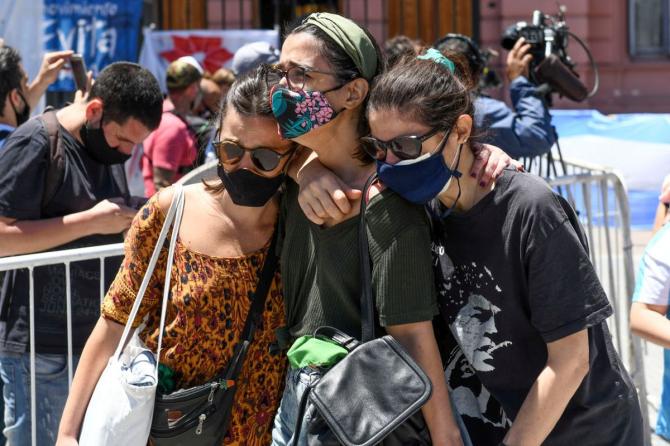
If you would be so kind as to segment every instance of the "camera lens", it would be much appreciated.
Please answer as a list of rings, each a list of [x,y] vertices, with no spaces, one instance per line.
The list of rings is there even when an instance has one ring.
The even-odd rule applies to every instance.
[[[501,46],[507,50],[511,50],[519,37],[519,32],[516,24],[508,27],[503,33],[501,40]]]

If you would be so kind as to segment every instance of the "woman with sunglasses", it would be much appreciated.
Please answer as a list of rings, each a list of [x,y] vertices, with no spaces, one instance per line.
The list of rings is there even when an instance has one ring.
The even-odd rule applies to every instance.
[[[432,48],[422,57],[397,66],[377,78],[367,107],[372,136],[364,139],[367,152],[375,158],[380,181],[411,202],[430,205],[433,216],[433,243],[445,250],[435,249],[440,310],[453,335],[447,368],[448,380],[459,413],[463,414],[474,444],[498,444],[481,438],[481,429],[499,426],[499,444],[517,446],[585,444],[590,445],[642,445],[643,426],[636,391],[613,346],[605,321],[613,312],[589,259],[586,240],[573,209],[538,177],[506,169],[491,188],[481,189],[474,179],[460,174],[474,163],[472,132],[473,107],[467,87],[453,75],[454,63]],[[495,398],[505,411],[493,414],[486,409]],[[473,373],[482,382],[479,388],[466,384]]]
[[[184,212],[176,247],[172,276],[178,278],[172,282],[160,363],[171,370],[174,390],[206,383],[219,373],[230,361],[250,307],[249,295],[255,291],[279,212],[277,192],[295,144],[279,137],[269,104],[264,70],[260,68],[235,81],[223,104],[215,144],[219,161],[219,182],[186,186]],[[101,317],[84,348],[60,425],[58,445],[75,444],[89,399],[101,374],[118,343],[172,199],[173,189],[159,191],[137,214],[126,240],[124,262],[103,303]],[[268,445],[270,441],[272,423],[283,386],[285,359],[269,351],[276,342],[275,330],[286,322],[278,272],[272,281],[262,316],[238,380],[230,427],[225,439],[225,445]],[[165,250],[161,255],[135,325],[148,315],[146,327],[141,336],[149,348],[156,349],[166,254]]]
[[[367,32],[350,20],[334,14],[316,13],[309,16],[285,38],[279,64],[268,73],[273,111],[282,135],[311,150],[320,163],[339,177],[340,198],[359,198],[361,189],[374,170],[373,159],[361,150],[359,138],[370,133],[364,113],[371,81],[384,69],[378,46]],[[462,445],[461,435],[451,410],[440,357],[431,322],[437,310],[430,255],[430,237],[425,212],[390,191],[376,191],[371,195],[366,213],[372,264],[372,282],[380,325],[400,342],[430,377],[433,385],[433,395],[422,410],[433,444],[446,445]],[[298,204],[298,185],[289,179],[282,207],[285,231],[281,262],[289,339],[294,340],[324,325],[332,326],[360,339],[360,286],[358,247],[358,205],[343,209],[343,221],[336,224],[332,221],[310,222]],[[303,425],[299,438],[293,438],[299,410],[299,402],[307,386],[318,381],[322,370],[307,366],[289,370],[285,389],[273,432],[273,445],[304,445],[309,427]],[[302,170],[295,175],[300,180]]]

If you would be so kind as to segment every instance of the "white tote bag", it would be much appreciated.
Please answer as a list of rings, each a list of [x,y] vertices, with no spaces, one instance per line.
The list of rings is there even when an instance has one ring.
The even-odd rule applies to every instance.
[[[170,284],[171,268],[173,261],[175,244],[183,212],[184,200],[183,188],[176,184],[173,199],[127,322],[116,350],[99,379],[88,405],[83,423],[79,440],[79,446],[146,446],[150,431],[158,379],[158,366]],[[169,246],[161,313],[158,349],[155,355],[143,345],[138,335],[139,329],[135,331],[126,346],[132,323],[136,317],[170,227],[174,223]],[[143,361],[145,373],[138,377],[137,373],[131,374],[131,362],[146,358],[152,361]],[[147,363],[152,364],[146,368]],[[134,365],[133,370],[138,370]]]

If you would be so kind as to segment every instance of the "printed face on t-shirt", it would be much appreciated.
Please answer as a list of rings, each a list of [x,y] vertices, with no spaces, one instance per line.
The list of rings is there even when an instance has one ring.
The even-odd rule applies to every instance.
[[[464,335],[459,337],[465,354],[477,370],[482,371],[489,371],[494,368],[487,362],[493,358],[491,353],[499,347],[488,335],[497,333],[495,318],[496,313],[500,312],[500,308],[494,305],[481,295],[471,294],[467,303],[461,309],[456,318],[455,324]]]

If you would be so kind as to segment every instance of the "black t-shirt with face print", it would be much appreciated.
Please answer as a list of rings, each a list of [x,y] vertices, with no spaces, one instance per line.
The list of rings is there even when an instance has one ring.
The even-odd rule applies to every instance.
[[[613,346],[606,320],[613,312],[589,259],[587,243],[576,216],[566,201],[552,192],[543,180],[532,175],[507,170],[497,182],[493,190],[465,214],[453,213],[442,221],[436,221],[435,233],[441,235],[438,245],[443,245],[454,266],[451,277],[438,279],[438,297],[441,313],[450,329],[445,337],[446,374],[452,397],[470,432],[476,445],[496,444],[516,417],[528,393],[547,361],[547,344],[583,330],[588,329],[590,370],[544,445],[642,445],[642,422],[636,391]]]
[[[50,147],[48,133],[41,119],[35,117],[16,129],[6,141],[0,154],[0,216],[20,220],[37,220],[63,216],[87,210],[103,199],[118,197],[127,198],[128,190],[122,165],[105,166],[95,161],[88,155],[84,146],[61,126],[59,130],[64,152],[64,170],[61,184],[49,202],[42,205],[50,154]],[[65,267],[61,264],[36,268],[34,273],[36,349],[38,353],[66,354],[67,350]],[[24,352],[28,350],[29,338],[29,277],[26,270],[6,272],[0,290],[0,351]],[[73,348],[76,354],[80,352],[100,314],[100,262],[96,260],[71,263],[71,296],[73,331]],[[122,242],[122,234],[87,236],[51,250],[60,250]],[[120,257],[105,260],[105,291],[113,279],[120,265]]]

